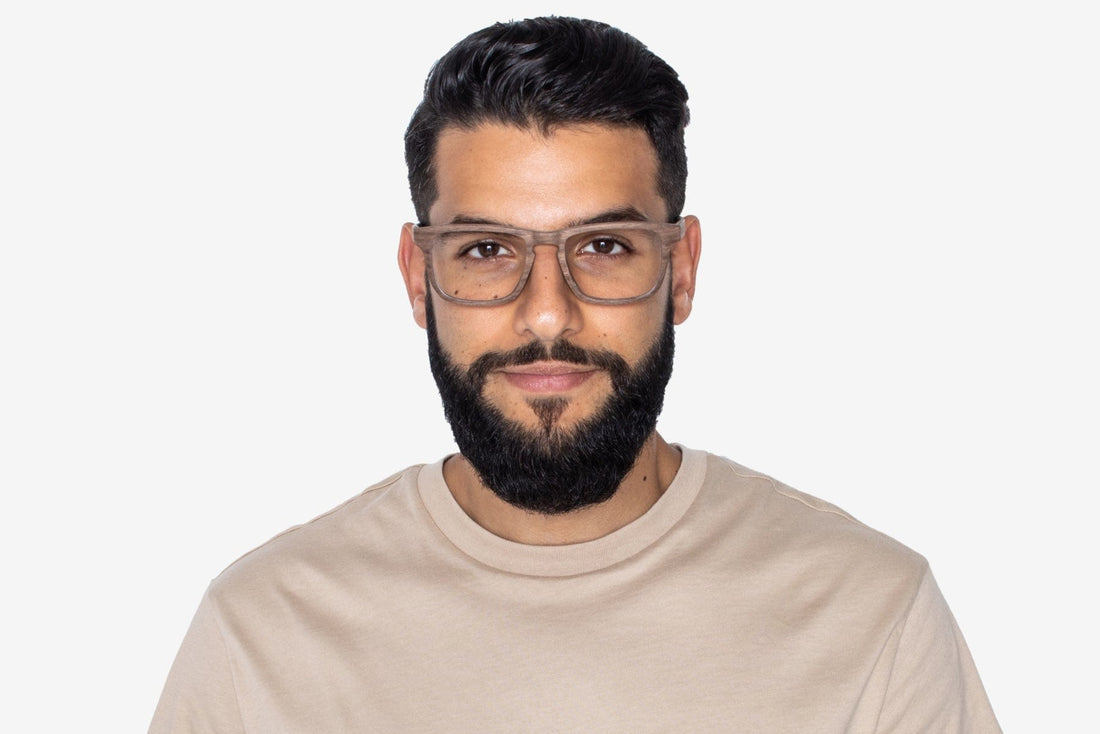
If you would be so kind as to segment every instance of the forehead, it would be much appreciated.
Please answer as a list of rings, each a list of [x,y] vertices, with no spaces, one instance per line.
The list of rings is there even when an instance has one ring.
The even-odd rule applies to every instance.
[[[614,209],[635,208],[653,221],[666,218],[666,206],[657,191],[657,155],[647,134],[640,128],[591,124],[558,126],[545,133],[537,128],[494,123],[484,123],[473,128],[448,127],[440,134],[435,155],[435,177],[438,193],[430,214],[432,224],[445,224],[458,217],[478,218],[515,226],[537,229],[556,229]]]

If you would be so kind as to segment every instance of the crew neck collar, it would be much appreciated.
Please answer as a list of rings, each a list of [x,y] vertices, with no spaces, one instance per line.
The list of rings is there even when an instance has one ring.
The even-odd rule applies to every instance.
[[[481,563],[506,572],[534,576],[570,576],[593,572],[623,561],[653,544],[676,524],[692,504],[702,485],[706,470],[706,453],[676,445],[682,455],[681,464],[672,482],[655,504],[644,514],[629,524],[603,537],[580,543],[564,545],[528,545],[504,539],[481,527],[464,512],[451,493],[443,478],[443,466],[446,458],[420,468],[418,478],[418,491],[428,513],[441,532],[460,550]]]

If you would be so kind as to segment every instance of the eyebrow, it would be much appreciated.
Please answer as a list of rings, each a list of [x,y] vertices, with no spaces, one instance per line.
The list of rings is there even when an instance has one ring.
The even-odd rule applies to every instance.
[[[571,221],[562,229],[591,224],[598,224],[633,221],[644,222],[649,220],[645,215],[633,206],[625,206],[608,210],[591,217]],[[449,224],[479,224],[515,228],[513,225],[485,218],[459,214],[452,218]]]

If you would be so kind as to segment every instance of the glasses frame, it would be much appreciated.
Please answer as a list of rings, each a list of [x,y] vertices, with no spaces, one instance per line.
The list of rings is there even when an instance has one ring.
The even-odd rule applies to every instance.
[[[562,275],[575,296],[583,302],[602,305],[621,305],[641,301],[653,295],[665,280],[669,267],[670,252],[673,246],[685,237],[685,219],[681,218],[676,222],[630,221],[586,224],[549,231],[541,231],[486,224],[462,224],[431,226],[413,225],[412,230],[413,243],[424,252],[428,279],[435,291],[444,299],[452,303],[477,306],[500,305],[514,301],[523,292],[534,264],[536,246],[555,246]],[[580,234],[606,232],[611,230],[624,231],[645,231],[653,234],[661,248],[660,276],[649,290],[640,295],[626,298],[596,298],[583,293],[570,272],[565,247],[568,239]],[[465,233],[499,233],[521,238],[526,246],[526,258],[523,271],[514,289],[505,296],[490,300],[465,299],[447,294],[437,282],[432,265],[431,251],[446,235]]]

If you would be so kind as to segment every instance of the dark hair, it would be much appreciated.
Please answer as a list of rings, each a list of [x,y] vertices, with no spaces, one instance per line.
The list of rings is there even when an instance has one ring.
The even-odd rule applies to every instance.
[[[687,92],[674,70],[636,39],[613,26],[593,21],[562,17],[546,17],[497,24],[471,34],[456,45],[433,66],[425,83],[424,95],[405,133],[405,153],[412,199],[420,224],[428,224],[429,210],[438,195],[432,164],[439,135],[448,126],[472,128],[486,121],[537,127],[547,134],[557,125],[573,123],[598,123],[644,128],[656,150],[658,162],[658,191],[666,203],[670,221],[677,219],[684,204],[687,170],[683,128],[688,124]]]

